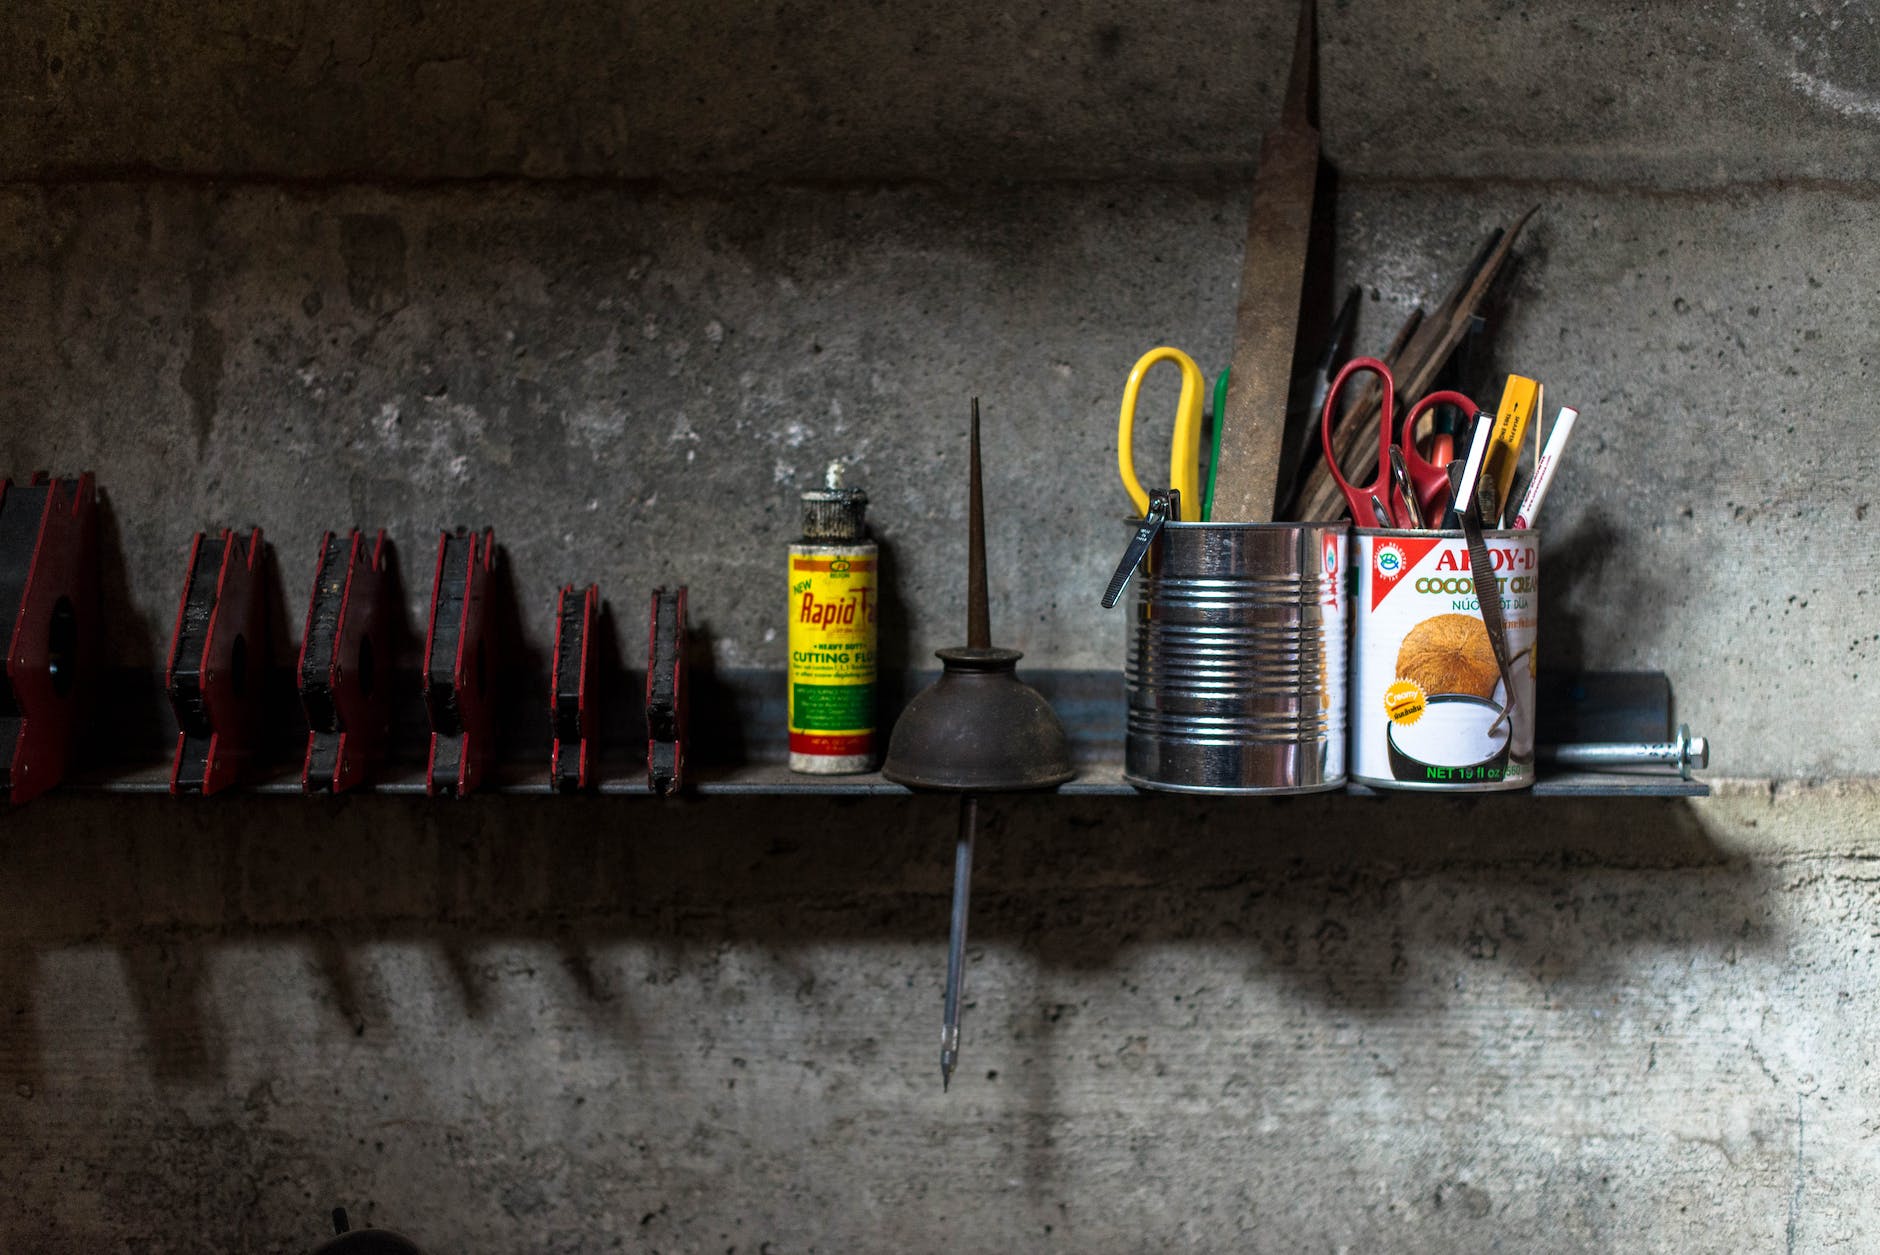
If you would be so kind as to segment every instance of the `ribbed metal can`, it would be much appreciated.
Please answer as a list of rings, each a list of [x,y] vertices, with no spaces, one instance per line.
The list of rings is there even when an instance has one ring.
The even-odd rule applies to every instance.
[[[1125,777],[1144,788],[1199,793],[1304,793],[1338,788],[1346,782],[1347,593],[1345,589],[1348,523],[1311,524],[1166,524],[1155,539],[1136,578],[1125,664],[1127,707]]]

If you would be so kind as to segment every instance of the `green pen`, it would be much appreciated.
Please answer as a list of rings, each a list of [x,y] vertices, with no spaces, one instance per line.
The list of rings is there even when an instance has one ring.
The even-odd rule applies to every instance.
[[[1220,463],[1223,420],[1229,384],[1230,371],[1225,368],[1217,379],[1213,393],[1210,456],[1199,521],[1211,522],[1217,472]]]

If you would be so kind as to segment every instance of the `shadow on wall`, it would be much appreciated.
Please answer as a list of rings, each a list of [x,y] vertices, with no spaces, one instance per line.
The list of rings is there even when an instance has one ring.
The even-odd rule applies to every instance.
[[[1569,532],[1551,538],[1546,551],[1545,597],[1539,641],[1542,668],[1550,674],[1581,670],[1587,655],[1585,625],[1589,616],[1610,613],[1599,583],[1609,556],[1626,543],[1623,529],[1605,512],[1591,508]],[[1638,604],[1667,604],[1673,589],[1658,588],[1638,600]]]
[[[43,1065],[32,1016],[39,959],[71,947],[116,950],[157,1079],[216,1079],[224,1070],[208,972],[218,947],[279,942],[306,946],[330,1007],[350,1035],[399,1030],[397,1014],[354,973],[354,951],[391,941],[435,946],[471,1022],[485,1015],[487,975],[470,956],[493,941],[546,941],[615,1033],[635,1035],[630,992],[600,989],[594,953],[623,940],[651,944],[667,957],[743,943],[780,953],[831,943],[929,943],[939,964],[947,919],[954,804],[949,798],[677,801],[487,798],[441,805],[408,798],[137,800],[55,796],[7,816],[0,830],[0,915],[9,922],[0,955],[0,1086],[37,1085]],[[1386,1017],[1406,998],[1409,969],[1446,952],[1529,974],[1539,992],[1624,979],[1625,950],[1739,951],[1779,944],[1756,906],[1765,871],[1722,850],[1687,804],[1671,800],[1569,802],[1486,796],[1473,800],[1306,798],[1254,801],[1010,798],[985,804],[973,906],[973,941],[1022,948],[1044,969],[1101,969],[1143,946],[1245,947],[1248,979],[1286,985],[1294,998],[1355,1018]],[[1669,916],[1656,906],[1671,880],[1706,906]],[[908,991],[909,1015],[925,1013],[931,990]]]

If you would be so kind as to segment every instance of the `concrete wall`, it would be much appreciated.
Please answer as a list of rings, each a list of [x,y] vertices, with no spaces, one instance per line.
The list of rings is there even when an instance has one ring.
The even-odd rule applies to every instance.
[[[986,406],[997,634],[1042,666],[1114,666],[1123,629],[1096,603],[1127,537],[1114,457],[1116,397],[1137,354],[1164,340],[1222,364],[1230,347],[1245,190],[1143,185],[818,189],[696,195],[512,186],[406,191],[114,182],[17,187],[0,195],[0,304],[17,312],[0,371],[16,419],[0,431],[0,465],[96,468],[114,504],[127,616],[112,627],[120,660],[151,662],[165,649],[190,537],[200,526],[262,524],[277,545],[294,616],[300,615],[321,530],[384,525],[403,544],[412,623],[421,623],[435,528],[492,524],[512,556],[528,630],[546,650],[555,587],[594,577],[618,596],[682,578],[725,666],[782,665],[781,552],[800,524],[795,496],[839,457],[870,491],[903,608],[889,632],[891,655],[919,660],[962,634],[964,422],[970,395]],[[1880,720],[1870,703],[1827,704],[1874,681],[1880,650],[1874,616],[1879,458],[1863,424],[1880,266],[1872,233],[1880,197],[1872,188],[1650,194],[1572,185],[1509,188],[1369,179],[1340,193],[1340,273],[1369,285],[1362,341],[1376,349],[1415,302],[1433,303],[1489,227],[1543,202],[1495,344],[1497,364],[1533,372],[1586,416],[1549,508],[1543,649],[1550,665],[1662,668],[1726,771],[1795,776],[1880,771]],[[1165,422],[1139,442],[1139,465],[1164,462]]]
[[[1150,9],[1116,0],[1021,8],[972,0],[941,6],[898,0],[842,8],[750,0],[701,5],[380,1],[335,7],[298,0],[224,0],[129,10],[99,0],[19,0],[1,16],[0,171],[29,177],[120,170],[306,178],[881,179],[1178,177],[1248,167],[1284,86],[1297,9],[1281,0],[1208,0]],[[1342,0],[1321,5],[1323,106],[1328,153],[1348,172],[1403,177],[1553,178],[1705,186],[1799,179],[1867,181],[1880,151],[1880,30],[1870,6],[1855,0],[1642,5],[1614,0],[1543,6],[1484,0],[1445,5]]]
[[[266,797],[209,807],[57,797],[15,819],[0,846],[0,1120],[8,1250],[304,1250],[329,1205],[406,1229],[433,1251],[1268,1250],[1862,1250],[1875,1226],[1873,1007],[1879,988],[1873,787],[1741,788],[1709,802],[1415,804],[1021,800],[995,806],[983,840],[962,1071],[943,1096],[934,1062],[953,811],[948,801],[646,803],[360,799],[327,806]]]
[[[1538,202],[1487,369],[1531,372],[1585,416],[1546,527],[1546,665],[1663,667],[1735,791],[1705,805],[1015,803],[986,844],[966,1083],[943,1100],[932,1083],[948,810],[940,803],[295,803],[51,799],[0,821],[0,1162],[19,1202],[0,1222],[4,1247],[299,1248],[340,1201],[450,1250],[1013,1248],[1518,1249],[1827,1248],[1871,1229],[1867,1056],[1877,743],[1872,319],[1880,304],[1880,31],[1866,6],[1352,3],[1321,6],[1324,143],[1338,170],[1336,279],[1366,286],[1360,344],[1378,347],[1413,303],[1434,301],[1486,230]],[[957,639],[965,403],[984,398],[992,473],[995,630],[1041,666],[1110,666],[1121,629],[1094,604],[1121,544],[1112,446],[1117,392],[1137,353],[1166,340],[1218,367],[1228,350],[1250,171],[1292,41],[1287,6],[665,5],[55,5],[29,0],[0,17],[0,470],[95,468],[109,497],[113,658],[153,666],[163,652],[190,532],[260,523],[276,542],[296,615],[322,527],[383,524],[402,542],[415,622],[425,538],[441,524],[495,525],[539,648],[554,585],[594,577],[625,601],[676,577],[726,666],[777,662],[775,576],[799,491],[839,457],[870,490],[904,607],[888,636],[897,660]]]

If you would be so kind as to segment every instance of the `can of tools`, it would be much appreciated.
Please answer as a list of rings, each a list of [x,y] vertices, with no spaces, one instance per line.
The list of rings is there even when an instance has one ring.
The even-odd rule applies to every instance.
[[[1178,792],[1276,794],[1316,792],[1340,787],[1346,780],[1346,597],[1343,587],[1348,525],[1341,523],[1165,523],[1144,552],[1130,613],[1125,674],[1127,709],[1125,777],[1140,787]]]
[[[1519,789],[1533,784],[1539,535],[1533,530],[1487,530],[1480,534],[1496,587],[1479,589],[1467,539],[1462,531],[1355,529],[1351,713],[1352,779],[1379,788],[1474,792]],[[1483,592],[1500,605],[1500,642],[1482,613]]]

